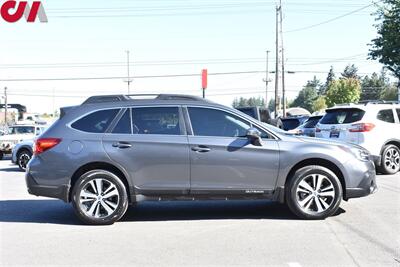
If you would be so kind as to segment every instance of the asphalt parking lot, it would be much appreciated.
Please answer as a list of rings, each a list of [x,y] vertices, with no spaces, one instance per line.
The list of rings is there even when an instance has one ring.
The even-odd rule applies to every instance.
[[[128,210],[127,215],[119,222],[111,226],[84,226],[77,220],[70,205],[66,204],[61,201],[33,196],[27,193],[23,174],[8,160],[2,160],[0,164],[0,260],[1,266],[20,265],[62,265],[113,266],[118,265],[141,266],[145,265],[170,266],[193,265],[308,266],[400,266],[400,174],[389,176],[378,176],[377,181],[379,188],[377,193],[369,197],[342,202],[340,210],[337,215],[322,221],[304,221],[296,219],[285,206],[265,201],[187,202],[159,202],[141,204]]]

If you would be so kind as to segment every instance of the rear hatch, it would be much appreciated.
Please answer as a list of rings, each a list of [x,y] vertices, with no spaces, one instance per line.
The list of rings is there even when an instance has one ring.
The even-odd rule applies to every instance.
[[[357,130],[358,123],[362,120],[365,114],[364,110],[357,108],[333,108],[327,110],[324,116],[317,125],[316,130],[316,137],[335,140],[357,144],[359,143],[360,131]]]

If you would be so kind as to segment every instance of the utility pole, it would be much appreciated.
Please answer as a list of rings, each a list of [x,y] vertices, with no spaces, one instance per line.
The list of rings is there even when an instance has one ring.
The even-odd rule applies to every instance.
[[[283,29],[282,24],[283,24],[282,5],[280,1],[280,29],[282,56],[282,89],[283,107],[283,118],[287,117],[286,116],[286,99],[285,80],[285,64],[284,55],[283,36]]]
[[[266,76],[265,81],[266,85],[265,100],[265,106],[268,110],[268,85],[270,81],[269,80],[269,52],[271,51],[267,50],[266,53]]]
[[[281,7],[281,5],[277,5],[276,8],[276,53],[275,72],[275,105],[274,109],[275,117],[276,119],[278,115],[279,97],[278,91],[279,81],[279,30],[278,26],[279,14]]]
[[[7,91],[7,87],[5,87],[4,90],[4,95],[5,103],[4,105],[5,109],[4,122],[6,129],[8,125],[7,120],[8,106]]]
[[[128,87],[128,96],[130,93],[130,85],[132,82],[132,80],[130,78],[130,51],[128,50],[126,51],[127,55],[127,82],[126,80]]]

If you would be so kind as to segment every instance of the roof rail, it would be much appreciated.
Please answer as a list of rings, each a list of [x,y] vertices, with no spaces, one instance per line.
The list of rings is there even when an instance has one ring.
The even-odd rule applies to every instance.
[[[180,100],[203,101],[208,101],[204,99],[199,97],[190,95],[170,94],[129,94],[127,95],[104,95],[94,96],[90,97],[81,104],[87,104],[100,103],[111,102],[115,102],[128,101],[138,99],[145,99],[149,97],[155,100]]]
[[[400,104],[400,101],[394,101],[378,100],[366,100],[362,101],[359,101],[358,104],[362,104],[366,105],[371,104]]]

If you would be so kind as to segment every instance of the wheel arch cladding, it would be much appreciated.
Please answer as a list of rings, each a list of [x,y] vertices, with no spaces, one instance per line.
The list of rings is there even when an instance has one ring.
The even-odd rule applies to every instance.
[[[72,192],[77,180],[85,173],[89,171],[99,169],[99,170],[103,170],[111,172],[119,177],[123,183],[126,189],[127,194],[129,203],[131,203],[131,196],[130,191],[129,193],[130,188],[127,177],[126,176],[119,168],[109,163],[103,162],[92,162],[84,165],[77,169],[73,175],[72,175],[70,183],[70,187],[68,197],[68,203],[69,201],[70,203],[72,195],[71,197]]]
[[[381,155],[383,151],[385,146],[390,145],[394,145],[398,147],[400,150],[400,140],[396,139],[392,139],[386,142],[385,143],[382,147],[381,150]]]
[[[343,193],[343,198],[346,199],[346,185],[343,173],[342,172],[337,165],[330,161],[325,159],[317,158],[309,158],[311,159],[306,159],[302,161],[301,161],[291,168],[286,178],[285,185],[285,187],[293,176],[296,171],[303,167],[315,165],[324,167],[328,169],[334,173],[338,178],[341,184]]]

